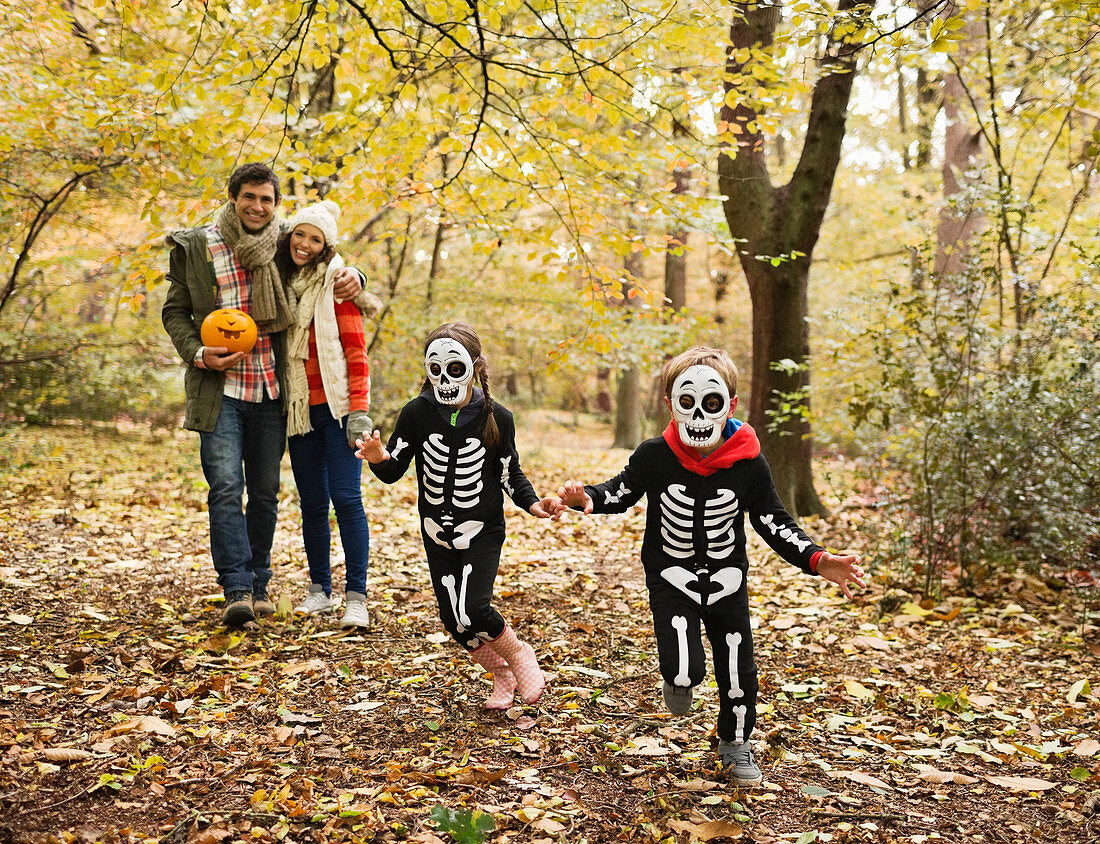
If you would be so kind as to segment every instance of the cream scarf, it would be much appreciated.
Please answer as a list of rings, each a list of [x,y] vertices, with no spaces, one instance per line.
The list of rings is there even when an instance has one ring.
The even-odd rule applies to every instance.
[[[243,228],[232,202],[228,202],[220,212],[217,223],[218,229],[240,263],[250,276],[252,293],[251,315],[263,333],[274,333],[284,330],[291,324],[295,305],[292,296],[289,298],[274,261],[276,248],[280,234],[280,221],[276,214],[260,232],[250,233]]]
[[[329,290],[336,272],[345,265],[340,255],[335,255],[328,263],[315,266],[310,270],[298,273],[291,282],[291,289],[297,300],[297,313],[288,337],[287,384],[288,435],[292,436],[307,433],[312,429],[309,417],[309,389],[305,364],[309,357],[309,343],[310,327],[316,319],[324,319],[331,309],[317,308],[323,296]],[[326,336],[339,329],[333,326],[324,326]],[[321,341],[322,326],[317,326],[319,354]],[[332,312],[331,321],[335,322],[335,316]]]

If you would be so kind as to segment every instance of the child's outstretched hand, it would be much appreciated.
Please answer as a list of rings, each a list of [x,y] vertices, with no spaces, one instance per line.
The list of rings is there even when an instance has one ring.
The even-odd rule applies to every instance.
[[[375,430],[369,439],[357,439],[356,443],[357,449],[354,456],[373,464],[383,462],[388,459],[390,455],[382,445],[380,431]]]
[[[566,507],[557,497],[548,497],[543,499],[530,506],[530,512],[538,518],[549,518],[555,521],[559,520]]]
[[[593,509],[593,503],[591,497],[585,492],[583,483],[569,480],[558,490],[558,496],[564,508],[581,508],[584,514],[590,514]]]
[[[865,573],[861,566],[861,558],[857,555],[838,556],[827,552],[818,557],[817,568],[817,573],[828,580],[838,585],[845,596],[849,599],[854,598],[849,583],[853,583],[866,589],[864,578]]]

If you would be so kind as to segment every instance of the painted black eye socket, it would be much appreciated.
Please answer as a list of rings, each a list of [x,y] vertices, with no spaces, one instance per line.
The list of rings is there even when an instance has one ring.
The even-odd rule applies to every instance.
[[[678,402],[679,405],[682,410],[691,410],[694,405],[694,397],[684,394],[679,397]]]
[[[432,363],[428,365],[428,371],[431,376],[438,378],[442,371],[440,365],[436,363]]]
[[[453,361],[447,365],[447,373],[449,377],[457,380],[462,378],[466,373],[467,369],[465,364],[459,361]]]
[[[705,395],[701,403],[704,411],[710,414],[717,413],[721,411],[725,405],[722,395],[715,393]]]

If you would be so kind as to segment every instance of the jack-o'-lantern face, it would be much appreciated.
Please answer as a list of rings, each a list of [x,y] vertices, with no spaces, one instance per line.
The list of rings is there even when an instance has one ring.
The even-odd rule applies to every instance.
[[[257,341],[257,327],[253,319],[245,311],[234,308],[223,308],[211,312],[202,323],[200,334],[204,346],[213,347],[223,347],[232,352],[250,352]]]

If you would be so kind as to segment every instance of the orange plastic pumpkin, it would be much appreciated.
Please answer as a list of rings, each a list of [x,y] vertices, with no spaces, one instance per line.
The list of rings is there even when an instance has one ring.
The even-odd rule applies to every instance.
[[[250,352],[257,341],[257,327],[251,316],[242,310],[234,308],[223,308],[211,312],[204,320],[199,332],[204,346],[227,348],[231,352]]]

